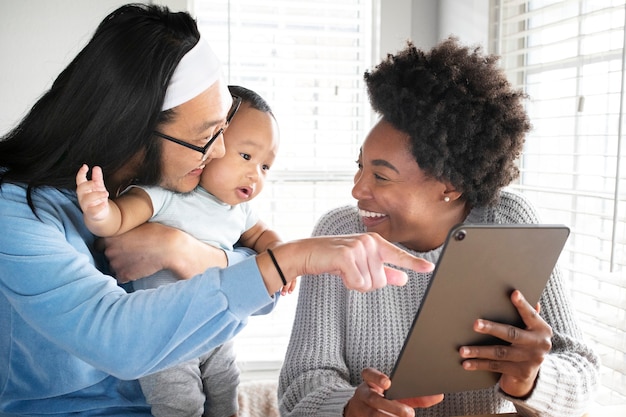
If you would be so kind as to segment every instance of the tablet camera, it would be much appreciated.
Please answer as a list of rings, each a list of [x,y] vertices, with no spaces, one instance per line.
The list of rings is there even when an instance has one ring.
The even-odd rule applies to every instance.
[[[466,231],[464,230],[458,230],[455,234],[454,238],[456,239],[454,240],[460,241],[464,240],[466,236]]]

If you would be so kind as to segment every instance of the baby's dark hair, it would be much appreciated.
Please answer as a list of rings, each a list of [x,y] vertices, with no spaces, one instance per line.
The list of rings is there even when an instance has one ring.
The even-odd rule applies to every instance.
[[[451,183],[471,206],[486,205],[497,201],[500,189],[510,184],[520,174],[515,162],[521,152],[525,136],[531,126],[521,100],[526,97],[521,91],[513,89],[502,70],[497,65],[498,56],[484,55],[480,47],[470,48],[459,44],[456,38],[450,37],[427,52],[417,49],[411,42],[395,55],[390,55],[371,71],[367,71],[364,75],[372,108],[392,125],[409,136],[411,152],[420,168],[428,175],[438,180]]]
[[[271,108],[264,98],[263,98],[256,92],[244,87],[236,85],[229,85],[228,87],[231,94],[240,97],[242,100],[242,102],[247,102],[253,108],[260,111],[264,112],[269,113],[274,117],[274,115]]]

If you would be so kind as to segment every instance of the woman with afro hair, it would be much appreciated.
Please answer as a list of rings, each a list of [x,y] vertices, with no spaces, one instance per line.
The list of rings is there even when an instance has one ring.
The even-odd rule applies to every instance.
[[[483,54],[481,48],[468,48],[451,36],[426,53],[410,43],[395,55],[390,55],[372,71],[364,74],[372,107],[381,117],[366,137],[358,157],[352,193],[358,205],[334,209],[321,218],[314,231],[314,236],[368,232],[375,232],[410,253],[436,263],[449,230],[458,223],[540,223],[536,211],[524,197],[505,188],[520,174],[516,165],[530,124],[523,106],[524,93],[514,90],[497,64],[497,56]],[[475,330],[511,342],[510,348],[497,350],[494,346],[459,348],[459,359],[467,370],[497,369],[501,376],[493,388],[397,401],[385,399],[382,393],[390,387],[390,374],[433,274],[409,271],[409,282],[403,287],[388,287],[365,295],[346,290],[339,279],[311,279],[310,275],[302,278],[296,317],[279,384],[279,398],[282,416],[452,416],[515,412],[525,416],[581,416],[585,411],[597,381],[598,358],[583,341],[558,269],[554,270],[537,306],[531,306],[517,290],[510,297],[526,326],[515,330],[516,339],[509,337],[510,326],[483,320],[476,321]]]

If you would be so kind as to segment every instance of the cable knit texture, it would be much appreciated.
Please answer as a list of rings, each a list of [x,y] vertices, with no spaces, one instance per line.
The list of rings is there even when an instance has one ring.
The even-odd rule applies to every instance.
[[[279,403],[282,416],[342,416],[344,407],[362,380],[360,374],[365,367],[373,367],[390,374],[432,275],[407,271],[410,281],[403,287],[390,286],[370,293],[362,293],[346,290],[339,278],[332,276],[302,277],[298,306],[289,346],[279,380]],[[559,417],[580,417],[586,410],[596,385],[599,359],[583,340],[557,267],[541,297],[541,315],[552,327],[554,333],[552,350],[543,363],[534,389],[530,396],[522,400],[507,396],[496,386],[490,389],[447,394],[443,402],[428,409],[416,409],[416,417],[435,417],[517,412],[524,416]],[[465,223],[519,224],[539,222],[536,212],[524,196],[509,191],[502,191],[500,200],[496,206],[472,209]],[[365,231],[355,207],[348,206],[332,210],[320,220],[314,231],[314,235],[348,234]],[[425,253],[409,252],[433,262],[437,262],[442,247]]]

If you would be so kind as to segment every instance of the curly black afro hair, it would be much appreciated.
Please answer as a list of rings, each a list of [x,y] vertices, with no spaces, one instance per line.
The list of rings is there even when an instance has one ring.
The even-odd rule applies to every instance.
[[[473,49],[460,45],[456,37],[449,37],[428,52],[417,49],[409,40],[406,48],[394,55],[389,54],[386,59],[372,70],[364,74],[372,108],[397,129],[409,135],[412,153],[417,163],[426,174],[438,180],[451,183],[471,206],[486,205],[497,201],[500,189],[513,181],[520,174],[515,162],[520,155],[526,133],[532,128],[522,103],[525,96],[521,91],[514,90],[497,64],[498,56],[484,55],[480,46]]]

